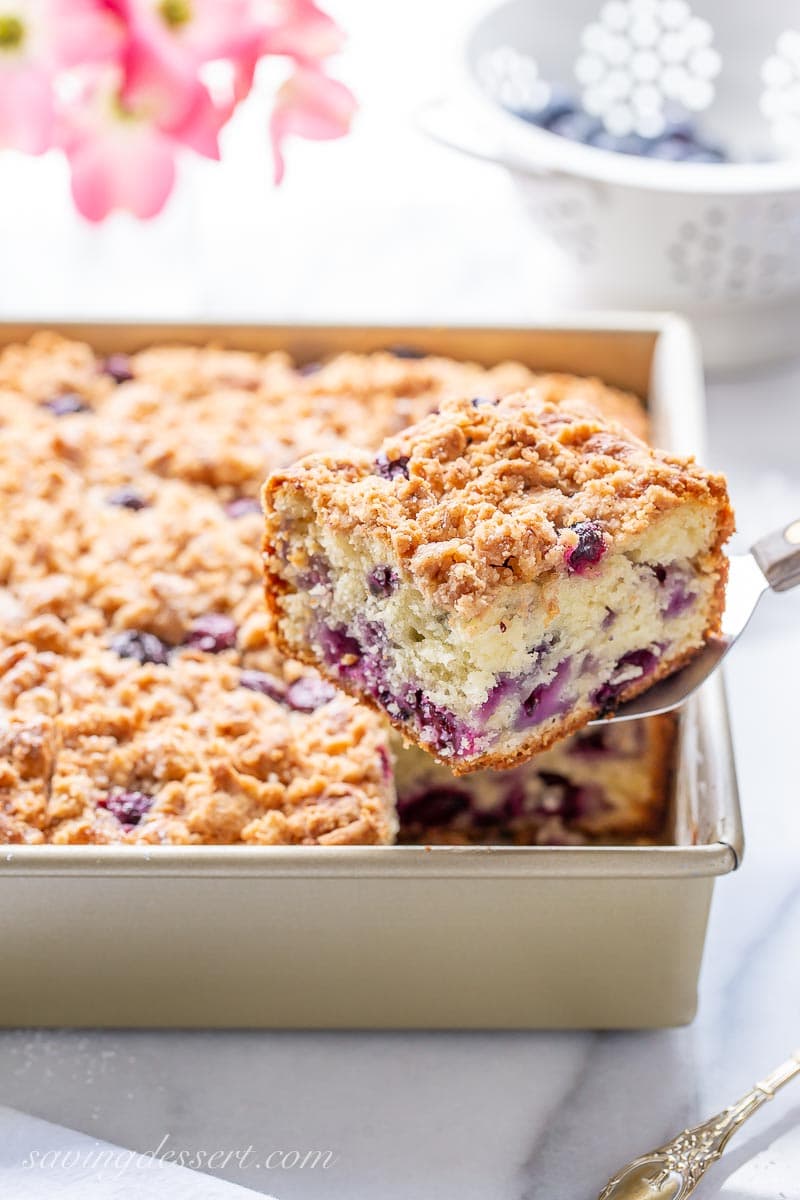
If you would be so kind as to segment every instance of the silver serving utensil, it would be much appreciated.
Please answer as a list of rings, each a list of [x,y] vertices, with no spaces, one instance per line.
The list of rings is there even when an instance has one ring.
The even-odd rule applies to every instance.
[[[705,1122],[682,1132],[669,1142],[629,1163],[610,1180],[600,1195],[599,1200],[682,1200],[691,1195],[709,1167],[720,1158],[730,1138],[746,1120],[788,1082],[800,1075],[800,1051],[769,1075],[736,1103]]]
[[[768,588],[778,592],[789,590],[800,583],[800,519],[758,540],[748,554],[731,556],[725,608],[720,635],[712,638],[686,666],[653,686],[639,696],[622,704],[611,716],[591,721],[591,725],[601,725],[608,721],[622,721],[665,713],[680,707],[688,698],[714,671],[745,629],[761,597]]]

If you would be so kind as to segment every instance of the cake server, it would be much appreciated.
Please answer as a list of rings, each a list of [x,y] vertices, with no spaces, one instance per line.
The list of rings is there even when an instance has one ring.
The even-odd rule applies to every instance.
[[[691,1195],[706,1172],[721,1156],[730,1138],[751,1115],[774,1096],[775,1092],[800,1075],[800,1051],[771,1073],[736,1103],[705,1122],[683,1131],[669,1142],[629,1163],[611,1179],[600,1195],[599,1200],[684,1200]]]
[[[745,629],[762,595],[769,589],[778,592],[789,590],[800,583],[800,519],[768,535],[756,542],[749,553],[730,556],[730,569],[721,632],[707,642],[704,648],[683,668],[659,682],[637,697],[622,704],[611,716],[597,719],[589,724],[600,725],[607,721],[620,721],[662,714],[680,707],[719,665]]]

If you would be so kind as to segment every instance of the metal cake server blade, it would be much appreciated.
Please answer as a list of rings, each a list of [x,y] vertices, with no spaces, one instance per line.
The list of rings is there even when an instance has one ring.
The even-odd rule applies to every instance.
[[[637,697],[623,703],[612,715],[589,722],[592,726],[658,715],[679,708],[706,679],[714,672],[745,629],[762,595],[770,588],[777,592],[789,590],[800,583],[800,519],[759,540],[747,554],[731,556],[725,608],[720,634],[709,640],[703,649],[684,667],[657,683]]]

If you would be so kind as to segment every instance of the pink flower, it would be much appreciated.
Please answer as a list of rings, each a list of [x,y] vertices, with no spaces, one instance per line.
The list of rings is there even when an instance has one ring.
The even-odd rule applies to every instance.
[[[302,64],[310,66],[319,65],[321,60],[339,51],[344,43],[344,35],[336,23],[310,0],[251,0],[251,12],[257,24],[257,35],[253,41],[243,46],[235,62],[235,91],[237,103],[249,94],[259,58],[264,55],[287,56]]]
[[[265,32],[261,45],[261,53],[290,56],[303,63],[313,63],[338,52],[344,44],[344,35],[334,20],[315,5],[312,0],[274,0],[262,8]]]
[[[73,198],[79,211],[90,221],[100,221],[117,209],[124,209],[145,220],[162,210],[174,184],[176,156],[183,145],[207,156],[218,157],[217,136],[221,119],[203,85],[196,81],[172,97],[162,92],[160,75],[153,85],[144,51],[127,81],[119,68],[95,73],[63,115],[59,138],[70,162]]]
[[[133,34],[130,38],[122,58],[124,77],[120,95],[124,111],[150,119],[163,133],[207,157],[219,159],[218,132],[231,113],[230,106],[217,108],[193,66],[162,44],[150,42]]]
[[[128,25],[133,40],[146,42],[159,57],[168,62],[194,68],[214,60],[238,58],[241,54],[250,53],[253,45],[258,39],[261,27],[254,14],[252,0],[114,0],[108,0]]]
[[[10,0],[0,13],[0,147],[8,146],[30,154],[43,153],[52,143],[55,126],[55,99],[52,80],[54,73],[77,62],[101,62],[112,58],[120,47],[122,31],[118,21],[101,0]]]
[[[270,122],[270,134],[274,160],[274,174],[276,183],[281,183],[284,173],[283,141],[290,134],[317,140],[336,139],[348,132],[356,107],[354,96],[345,85],[327,76],[320,70],[300,65],[278,91]]]
[[[266,55],[290,58],[293,72],[279,90],[269,125],[278,183],[284,174],[283,143],[290,134],[325,140],[347,133],[356,105],[349,90],[323,72],[320,64],[341,47],[343,37],[337,25],[310,0],[0,0],[0,147],[11,146],[36,155],[57,144],[68,155],[75,204],[88,219],[97,222],[118,208],[147,219],[161,210],[174,184],[177,156],[185,147],[210,158],[219,158],[218,133],[238,103],[250,90],[258,61]]]

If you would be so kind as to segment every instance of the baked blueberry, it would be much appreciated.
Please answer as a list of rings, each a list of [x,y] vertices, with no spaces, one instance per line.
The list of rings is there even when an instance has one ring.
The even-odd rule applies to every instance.
[[[579,523],[572,527],[578,538],[577,545],[565,551],[565,560],[570,571],[581,574],[588,568],[597,564],[606,552],[606,542],[602,529],[596,521],[587,520]]]
[[[237,626],[234,620],[225,614],[213,613],[208,613],[194,621],[191,629],[184,640],[184,645],[209,653],[218,653],[234,648],[236,644],[237,632]]]
[[[140,791],[116,789],[97,802],[98,806],[107,810],[123,825],[131,827],[137,826],[152,806],[155,798]]]
[[[138,511],[148,506],[148,501],[135,488],[128,486],[123,486],[107,494],[106,501],[109,505],[125,508],[134,511]]]
[[[427,352],[415,346],[403,344],[395,344],[387,348],[388,352],[397,358],[409,360],[418,360],[427,357]]]
[[[302,712],[312,712],[329,702],[336,695],[336,689],[326,681],[314,676],[306,676],[296,680],[288,687],[285,698],[285,702],[290,708]]]
[[[54,416],[61,417],[91,411],[91,407],[84,397],[75,392],[62,392],[43,402],[42,406],[48,409]]]
[[[385,453],[380,453],[375,460],[375,470],[378,475],[390,481],[401,477],[408,479],[409,477],[408,464],[410,460],[408,456],[403,456],[390,460]]]
[[[231,519],[238,519],[248,515],[257,514],[261,515],[261,506],[260,502],[256,497],[239,497],[226,503],[224,510],[226,515]]]
[[[132,658],[143,664],[148,663],[160,665],[168,664],[170,647],[157,636],[148,632],[132,630],[127,630],[114,636],[110,643],[111,648],[122,658]]]
[[[285,702],[287,688],[286,684],[281,680],[264,672],[253,669],[245,669],[240,673],[239,680],[240,686],[266,696],[278,702]]]
[[[378,565],[370,570],[367,576],[368,588],[372,595],[379,597],[387,597],[395,591],[398,585],[399,578],[396,570],[388,565]]]
[[[131,361],[130,357],[126,354],[118,352],[110,354],[105,360],[103,366],[103,371],[107,374],[118,384],[129,381],[134,378]]]

